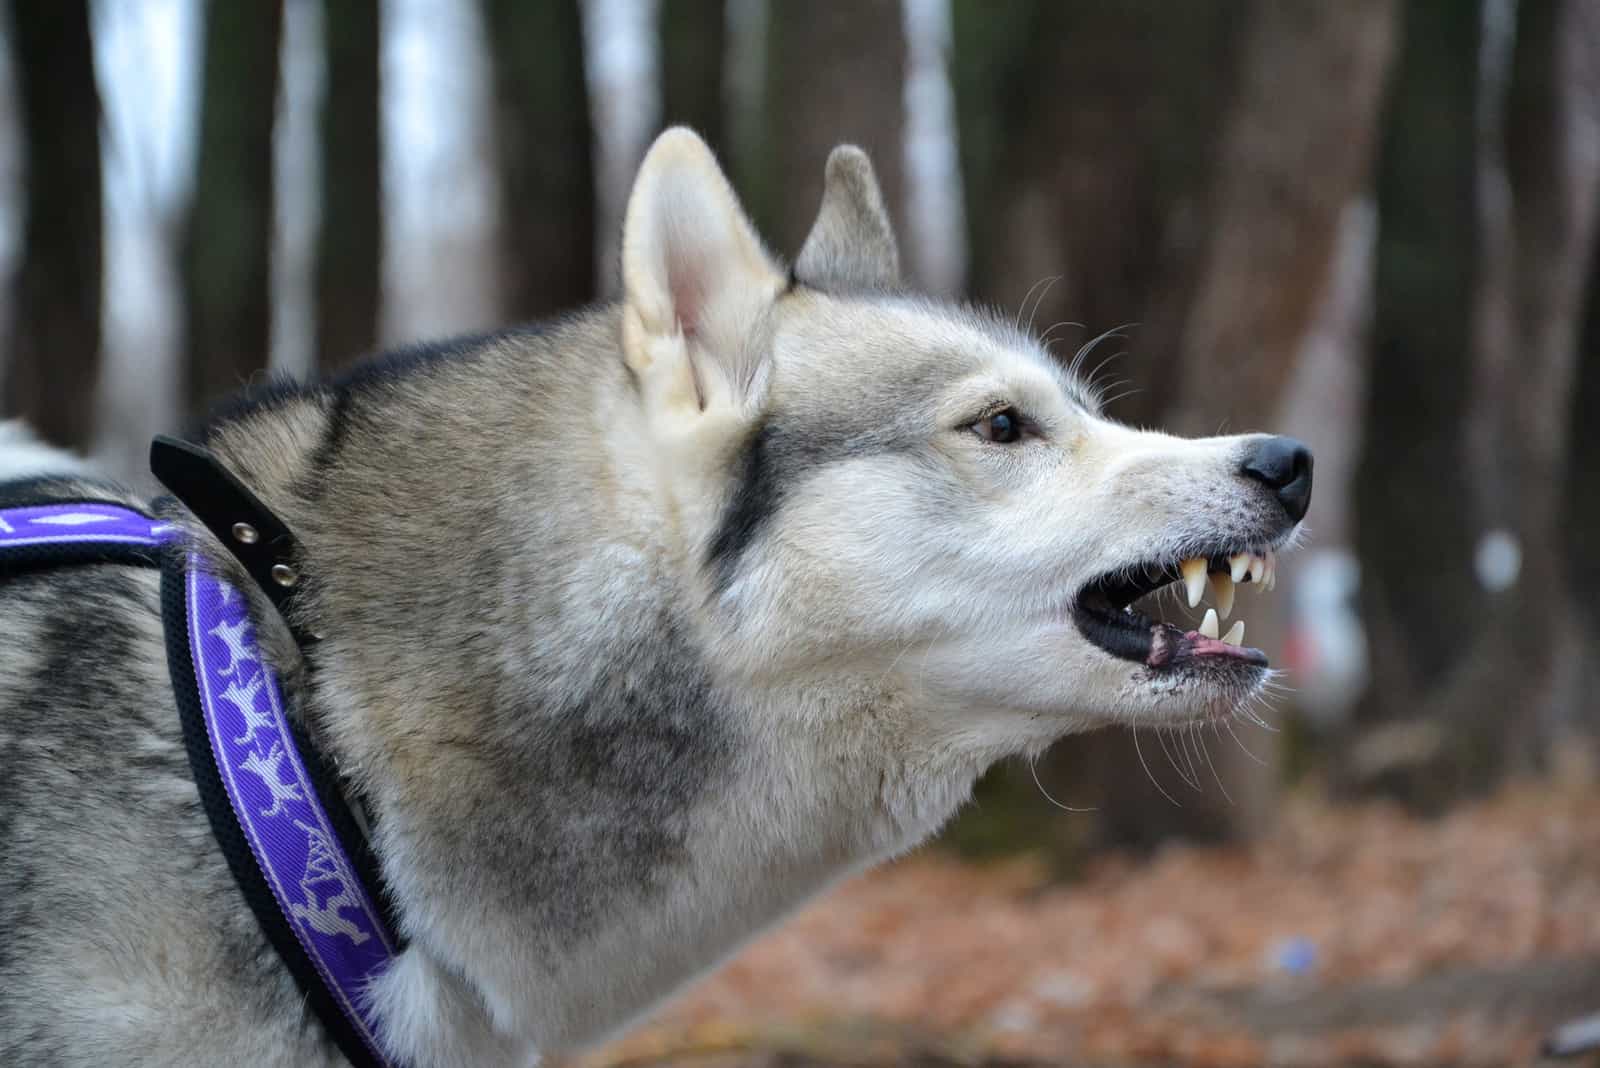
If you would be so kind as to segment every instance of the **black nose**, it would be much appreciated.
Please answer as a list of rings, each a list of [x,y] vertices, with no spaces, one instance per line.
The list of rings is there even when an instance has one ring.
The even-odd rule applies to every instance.
[[[1248,449],[1240,469],[1242,474],[1261,483],[1273,491],[1291,521],[1298,522],[1306,515],[1311,496],[1313,477],[1313,458],[1309,448],[1294,438],[1277,436],[1261,439]]]

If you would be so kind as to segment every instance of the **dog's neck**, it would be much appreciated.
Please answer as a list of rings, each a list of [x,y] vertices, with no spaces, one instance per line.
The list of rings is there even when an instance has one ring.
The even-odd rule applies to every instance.
[[[263,628],[264,649],[279,662],[307,721],[375,809],[375,844],[413,946],[384,996],[419,1052],[469,1039],[426,1029],[473,1029],[552,1050],[590,1039],[648,1006],[831,880],[924,838],[961,803],[988,754],[963,754],[918,735],[892,699],[867,685],[729,681],[708,661],[683,552],[651,482],[623,361],[573,367],[571,352],[615,351],[616,312],[603,309],[475,357],[471,371],[447,358],[343,392],[310,393],[246,412],[212,432],[210,445],[293,529],[304,545],[306,621],[323,636],[306,671],[285,636]],[[415,1012],[419,1000],[456,1006],[450,1011]]]

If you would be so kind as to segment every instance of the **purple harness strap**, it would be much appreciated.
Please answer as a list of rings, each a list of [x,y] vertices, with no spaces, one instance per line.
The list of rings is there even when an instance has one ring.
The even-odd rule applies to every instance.
[[[248,848],[285,921],[330,996],[370,1056],[363,1058],[341,1043],[351,1061],[398,1068],[383,1051],[367,988],[392,964],[397,952],[381,913],[367,894],[316,790],[285,712],[277,675],[261,657],[243,593],[206,569],[199,555],[189,553],[182,574],[189,653],[205,732],[220,783]],[[123,507],[102,503],[66,503],[0,509],[0,562],[22,560],[38,565],[40,546],[123,546],[177,550],[174,526]]]
[[[99,503],[69,503],[19,507],[0,510],[0,548],[9,554],[25,547],[122,544],[158,548],[175,532],[171,525],[115,505]]]
[[[380,1063],[391,1064],[381,1051],[367,993],[368,984],[385,971],[396,955],[378,911],[363,889],[316,794],[284,714],[277,677],[259,655],[243,594],[224,580],[203,570],[198,556],[190,555],[184,576],[191,655],[212,751],[235,816],[280,908],[332,996]]]

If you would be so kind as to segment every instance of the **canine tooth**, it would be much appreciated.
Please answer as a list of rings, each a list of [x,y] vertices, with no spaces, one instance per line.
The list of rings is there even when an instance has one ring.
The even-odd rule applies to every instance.
[[[1186,589],[1189,608],[1198,607],[1206,584],[1206,561],[1201,558],[1190,558],[1181,562],[1180,569]]]
[[[1218,615],[1215,609],[1208,609],[1198,629],[1199,634],[1214,639],[1218,637],[1219,631],[1219,622]]]
[[[1270,551],[1266,554],[1265,575],[1262,590],[1266,592],[1275,588],[1277,559],[1275,553]]]
[[[1226,644],[1237,646],[1242,645],[1244,635],[1245,627],[1244,621],[1242,619],[1235,622],[1225,635],[1220,640]]]
[[[1241,582],[1245,576],[1249,568],[1251,558],[1249,553],[1239,553],[1229,557],[1229,562],[1231,571],[1230,578],[1235,583]]]
[[[1225,619],[1230,615],[1234,601],[1235,587],[1233,579],[1227,574],[1216,572],[1208,575],[1212,590],[1213,596],[1220,618]]]
[[[1265,571],[1265,562],[1262,557],[1253,555],[1250,557],[1249,570],[1250,581],[1260,583]]]

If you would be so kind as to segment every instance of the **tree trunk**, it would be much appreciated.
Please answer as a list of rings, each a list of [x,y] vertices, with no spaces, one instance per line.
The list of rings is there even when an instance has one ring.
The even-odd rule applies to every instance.
[[[746,197],[762,230],[783,255],[796,256],[820,206],[826,156],[837,143],[852,142],[871,156],[892,220],[900,227],[904,218],[903,142],[906,47],[900,0],[815,0],[809,3],[780,2],[769,5],[763,149],[756,156],[763,168]]]
[[[952,12],[954,51],[952,62],[967,208],[970,292],[974,297],[1019,312],[1070,356],[1080,344],[1112,328],[1126,327],[1125,337],[1107,340],[1085,368],[1126,349],[1129,355],[1101,380],[1131,379],[1139,389],[1113,406],[1115,414],[1144,424],[1159,421],[1176,393],[1177,341],[1208,234],[1203,223],[1218,135],[1228,102],[1248,5],[1241,0],[1210,4],[1037,2],[996,5],[977,0],[955,0]]]
[[[67,0],[46,4],[14,0],[9,9],[25,169],[21,257],[12,285],[12,318],[4,383],[4,412],[26,418],[40,435],[58,445],[81,449],[89,445],[100,356],[102,237],[100,115],[87,0]]]
[[[484,0],[485,24],[494,71],[495,137],[499,158],[502,221],[500,261],[507,312],[517,319],[536,319],[589,302],[595,294],[595,197],[589,100],[584,71],[584,45],[578,0],[527,3],[522,0]]]
[[[1470,489],[1463,467],[1474,302],[1478,278],[1478,173],[1476,136],[1481,34],[1479,5],[1447,0],[1408,0],[1404,8],[1401,49],[1388,98],[1377,171],[1379,224],[1371,369],[1366,407],[1366,435],[1356,481],[1357,545],[1363,564],[1362,597],[1371,653],[1372,678],[1357,717],[1369,724],[1405,716],[1425,692],[1443,678],[1472,635],[1479,615],[1472,564]],[[1426,564],[1419,561],[1419,538],[1426,537]]]
[[[725,3],[721,0],[661,0],[657,15],[661,48],[662,126],[684,124],[696,130],[726,164],[724,84],[726,41]]]
[[[1342,211],[1368,180],[1382,90],[1391,55],[1395,0],[1357,0],[1331,5],[1321,0],[1269,0],[1258,5],[1245,53],[1241,83],[1225,127],[1207,226],[1209,247],[1199,266],[1197,289],[1180,344],[1179,395],[1166,424],[1180,434],[1214,434],[1224,418],[1231,432],[1270,428],[1313,315],[1327,287]]]
[[[1600,240],[1592,242],[1584,311],[1580,329],[1573,406],[1578,416],[1569,425],[1569,454],[1564,483],[1561,551],[1566,554],[1572,602],[1576,609],[1574,640],[1581,651],[1578,680],[1587,699],[1577,711],[1574,734],[1587,734],[1587,745],[1574,747],[1564,755],[1591,774],[1600,761],[1600,702],[1593,695],[1600,691],[1600,588],[1600,554],[1593,550],[1600,542],[1600,495],[1594,492],[1595,473],[1600,471],[1600,421],[1587,415],[1600,410]]]
[[[1503,128],[1508,266],[1500,292],[1480,294],[1480,304],[1503,303],[1507,330],[1480,338],[1474,423],[1488,443],[1475,451],[1481,527],[1509,531],[1523,548],[1520,574],[1503,595],[1482,599],[1488,623],[1461,674],[1434,702],[1438,717],[1454,717],[1453,737],[1470,787],[1490,787],[1505,773],[1541,765],[1559,735],[1576,720],[1577,680],[1585,652],[1569,590],[1563,540],[1564,501],[1586,271],[1593,249],[1600,175],[1600,95],[1599,3],[1594,0],[1524,0],[1517,7],[1516,40]]]
[[[1564,485],[1565,514],[1563,546],[1569,560],[1571,588],[1581,614],[1586,618],[1591,650],[1600,635],[1600,554],[1594,550],[1600,543],[1600,493],[1594,492],[1595,473],[1600,471],[1600,419],[1590,417],[1590,413],[1600,412],[1600,242],[1592,243],[1584,311],[1580,329],[1573,407],[1578,414],[1569,427],[1570,450]],[[1600,702],[1590,702],[1588,728],[1600,735]]]
[[[317,365],[325,370],[336,369],[376,347],[382,288],[383,225],[379,0],[325,0],[323,23],[326,85],[319,125],[321,151],[320,230],[317,239],[314,280]]]
[[[273,220],[273,129],[278,96],[282,5],[278,0],[244,3],[214,0],[205,5],[197,173],[182,243],[182,272],[186,318],[185,405],[196,416],[267,367],[270,349],[270,255]]]

